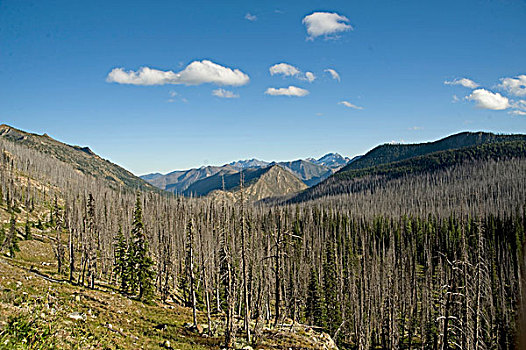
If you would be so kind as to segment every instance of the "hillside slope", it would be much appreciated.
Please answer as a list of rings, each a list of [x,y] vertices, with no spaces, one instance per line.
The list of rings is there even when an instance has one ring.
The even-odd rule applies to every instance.
[[[333,170],[326,166],[313,163],[307,160],[295,160],[297,161],[283,162],[279,162],[278,164],[283,167],[289,170],[309,187],[315,185],[324,180],[333,174]]]
[[[160,174],[158,173],[141,176],[141,178],[145,180],[154,186],[167,191],[177,193],[183,193],[190,186],[194,183],[202,179],[218,174],[224,175],[236,173],[239,171],[230,165],[220,167],[214,166],[208,166],[199,168],[180,171],[174,171],[165,175]]]
[[[248,200],[259,200],[267,197],[284,195],[297,192],[303,190],[308,187],[289,171],[278,165],[274,165],[268,167],[255,169],[251,168],[243,170],[242,174],[244,179],[245,193]],[[236,193],[240,186],[240,173],[226,174],[226,175],[218,173],[210,177],[200,180],[189,186],[185,193],[186,196],[197,196],[195,197],[205,196],[215,191]],[[217,197],[217,193],[213,196]]]
[[[514,135],[508,138],[503,137],[493,138],[494,142],[489,138],[484,142],[468,147],[438,151],[397,161],[383,163],[379,160],[392,159],[390,155],[383,157],[379,154],[375,158],[379,163],[368,167],[364,165],[374,163],[369,161],[353,169],[345,168],[323,182],[306,190],[294,197],[291,201],[298,202],[359,191],[371,187],[380,182],[412,174],[428,173],[428,174],[468,162],[493,160],[497,161],[507,159],[519,159],[526,158],[526,141],[521,140],[521,135]],[[365,179],[359,182],[359,187],[353,179]]]
[[[98,156],[87,147],[73,146],[60,142],[50,137],[46,134],[40,135],[25,132],[4,124],[0,125],[0,138],[10,141],[16,144],[24,146],[50,156],[62,162],[69,164],[79,172],[105,181],[114,188],[124,186],[133,189],[139,189],[145,191],[158,191],[155,187],[123,168],[113,163]]]
[[[251,180],[246,186],[243,193],[245,199],[249,201],[258,201],[267,198],[285,196],[299,192],[307,188],[307,186],[293,175],[287,170],[278,165],[274,165],[265,169],[266,171],[262,172],[260,176]],[[239,188],[239,181],[236,186],[230,187],[228,191],[216,190],[209,193],[209,197],[219,200],[223,199],[236,201],[240,199],[241,195]]]
[[[457,149],[490,143],[510,141],[526,141],[526,135],[499,135],[491,133],[481,132],[464,132],[455,134],[433,142],[413,144],[385,144],[376,147],[355,161],[342,168],[339,172],[342,173],[350,170],[361,169],[394,162],[435,152],[449,150]]]

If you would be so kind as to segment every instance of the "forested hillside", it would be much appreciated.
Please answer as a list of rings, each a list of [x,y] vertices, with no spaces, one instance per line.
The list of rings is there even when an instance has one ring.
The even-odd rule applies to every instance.
[[[414,144],[386,144],[376,147],[360,158],[344,167],[340,171],[341,173],[353,170],[374,167],[382,164],[386,164],[428,154],[441,151],[460,149],[466,147],[471,147],[488,143],[508,142],[517,141],[526,141],[526,135],[500,135],[491,133],[479,132],[462,132],[433,142]]]
[[[522,159],[526,157],[526,141],[519,140],[519,136],[513,136],[493,143],[489,142],[473,146],[434,152],[398,161],[388,162],[366,167],[362,165],[352,169],[345,168],[321,183],[299,194],[292,201],[297,202],[324,197],[357,192],[367,189],[372,190],[382,183],[397,178],[414,174],[432,173],[465,163],[493,160]]]
[[[21,289],[2,281],[2,302],[4,327],[0,334],[0,344],[24,344],[44,348],[63,340],[63,347],[115,347],[106,337],[114,336],[119,347],[238,348],[248,345],[262,349],[321,349],[333,344],[327,335],[342,349],[401,348],[446,349],[514,348],[517,344],[519,307],[521,300],[526,218],[526,203],[524,143],[519,141],[471,147],[456,151],[449,151],[373,169],[346,178],[339,174],[345,185],[331,196],[300,203],[253,205],[247,202],[165,196],[152,192],[137,193],[133,187],[112,188],[106,180],[80,173],[74,166],[15,141],[0,139],[0,165],[2,229],[2,272],[24,267],[38,279],[37,273],[65,283],[46,289],[83,294],[82,300],[109,298],[114,290],[114,304],[131,303],[109,322],[102,310],[93,317],[84,307],[78,315],[82,320],[65,323],[65,331],[52,327],[36,336],[17,331],[16,324],[44,325],[52,307],[67,319],[72,314],[53,304],[41,316],[39,308],[64,295],[47,295],[45,302],[23,296]],[[36,241],[46,243],[50,252],[45,259],[38,254]],[[44,293],[42,287],[32,285],[25,293]],[[118,321],[119,327],[106,325]]]
[[[145,191],[157,191],[157,189],[130,172],[115,164],[98,156],[87,147],[71,146],[55,140],[46,134],[40,135],[25,132],[4,124],[0,126],[0,138],[14,142],[19,145],[23,145],[28,148],[36,150],[62,162],[66,163],[72,166],[76,171],[104,180],[107,184],[116,189],[122,186],[138,189]]]

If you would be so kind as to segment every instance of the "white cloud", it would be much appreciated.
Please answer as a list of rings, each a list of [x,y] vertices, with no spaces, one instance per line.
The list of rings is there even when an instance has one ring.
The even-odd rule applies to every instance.
[[[255,15],[253,15],[249,13],[247,13],[244,18],[250,21],[255,21],[257,20],[257,16]]]
[[[505,78],[501,79],[501,83],[498,87],[505,90],[509,93],[516,96],[526,96],[526,75],[520,75],[514,78]]]
[[[459,97],[457,95],[453,95],[452,98],[452,103],[456,103],[460,101]]]
[[[333,69],[327,68],[329,69],[325,69],[324,72],[328,72],[334,80],[336,80],[340,81],[340,76],[337,71],[336,71]]]
[[[306,27],[310,39],[313,39],[317,37],[322,35],[327,36],[340,32],[351,30],[353,29],[351,25],[347,24],[350,20],[346,17],[336,13],[320,12],[315,12],[303,18],[302,22]]]
[[[178,95],[176,91],[171,90],[170,92],[169,90],[169,95],[172,97],[174,97]]]
[[[477,107],[486,109],[497,110],[502,110],[506,109],[510,107],[510,103],[508,98],[501,95],[501,94],[492,92],[484,89],[477,89],[472,92],[466,99],[477,102]]]
[[[460,85],[464,87],[474,89],[480,86],[478,84],[470,79],[466,78],[461,78],[450,81],[444,81],[444,84],[447,85]]]
[[[272,76],[274,75],[281,74],[285,76],[295,76],[300,74],[301,72],[299,69],[289,64],[285,63],[280,63],[274,65],[269,68],[269,71]]]
[[[511,103],[511,108],[515,109],[509,112],[508,113],[510,114],[524,116],[526,115],[526,100],[520,100]]]
[[[269,68],[269,71],[272,76],[277,75],[282,75],[288,77],[295,77],[300,80],[307,81],[311,83],[316,79],[315,73],[307,71],[303,74],[300,69],[296,67],[286,63],[280,63],[274,65]]]
[[[309,82],[311,83],[312,82],[316,79],[316,76],[311,72],[306,72],[305,75],[305,79]]]
[[[357,106],[347,101],[340,101],[338,104],[342,105],[348,108],[351,108],[361,110],[363,109],[363,107]]]
[[[290,86],[287,88],[268,88],[265,92],[265,94],[273,96],[294,96],[301,97],[305,96],[309,94],[309,91],[295,86]]]
[[[423,130],[423,127],[419,126],[412,126],[414,127],[410,127],[408,130],[416,131],[421,130]]]
[[[106,81],[122,84],[141,85],[149,86],[154,85],[176,84],[193,85],[199,85],[205,83],[212,83],[218,85],[225,85],[238,86],[247,84],[250,80],[249,76],[238,69],[233,69],[219,65],[208,60],[191,62],[184,70],[176,73],[172,71],[163,71],[147,67],[143,67],[136,71],[126,71],[122,68],[114,68],[108,75]]]
[[[222,98],[239,98],[239,95],[231,91],[223,89],[220,88],[220,89],[213,90],[212,94],[215,96]]]

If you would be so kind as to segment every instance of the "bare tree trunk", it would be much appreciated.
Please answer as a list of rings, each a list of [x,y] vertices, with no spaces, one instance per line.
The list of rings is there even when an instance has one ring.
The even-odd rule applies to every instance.
[[[251,344],[250,318],[250,309],[248,291],[247,271],[246,244],[245,221],[244,198],[244,180],[243,173],[241,170],[240,175],[240,180],[241,202],[241,230],[242,252],[242,260],[243,288],[244,310],[244,328],[247,335],[247,341]]]
[[[69,240],[68,244],[69,248],[69,258],[70,266],[69,277],[70,283],[73,283],[74,277],[75,264],[74,259],[74,253],[73,236],[71,228],[69,228]]]

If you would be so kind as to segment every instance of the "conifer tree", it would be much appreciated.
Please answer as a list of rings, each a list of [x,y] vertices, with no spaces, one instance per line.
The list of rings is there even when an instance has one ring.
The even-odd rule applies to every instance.
[[[326,317],[325,324],[330,335],[333,335],[340,325],[341,321],[341,311],[339,301],[338,279],[335,255],[333,244],[331,242],[327,242],[325,253],[325,260],[323,266],[323,285],[325,297],[325,308],[324,308]]]
[[[122,230],[122,226],[119,226],[119,229],[114,249],[114,255],[115,259],[114,264],[114,272],[118,281],[121,293],[126,294],[129,288],[129,277],[128,254],[128,246]]]
[[[10,221],[10,227],[9,231],[8,242],[9,255],[12,259],[13,258],[15,257],[15,253],[20,251],[18,244],[18,239],[16,227],[16,219],[14,215],[12,215]]]
[[[318,275],[314,268],[312,268],[310,274],[309,282],[307,292],[305,315],[307,322],[315,326],[323,326],[323,315],[322,302],[320,294],[320,289]]]
[[[25,233],[24,238],[27,240],[31,240],[32,238],[31,226],[31,222],[29,220],[29,216],[26,221],[25,228]]]
[[[5,229],[1,223],[0,226],[0,252],[2,249],[6,238],[6,234]]]
[[[142,221],[142,212],[140,194],[137,193],[136,203],[135,207],[131,233],[132,237],[132,242],[129,259],[130,259],[130,271],[132,291],[134,293],[138,291],[138,298],[146,302],[150,301],[153,296],[154,280],[154,273],[152,269],[153,262],[149,255],[149,247],[144,230],[144,225]]]

